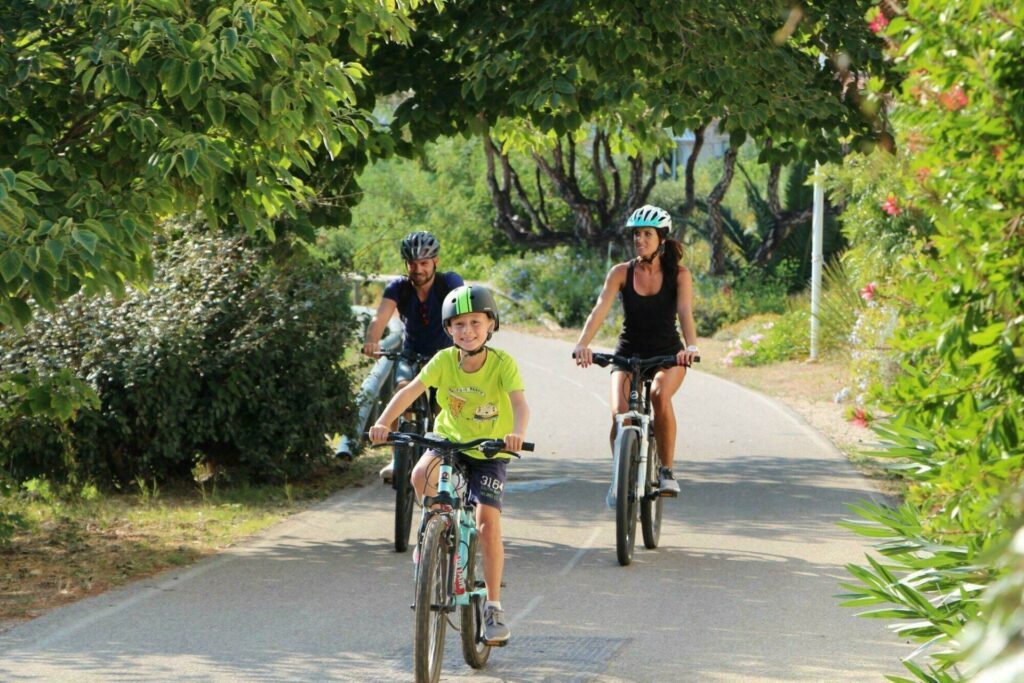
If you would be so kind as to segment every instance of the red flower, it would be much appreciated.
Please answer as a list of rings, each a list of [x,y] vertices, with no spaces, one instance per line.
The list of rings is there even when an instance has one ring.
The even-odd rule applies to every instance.
[[[922,167],[916,171],[918,182],[924,183],[931,174],[931,169],[928,167]]]
[[[876,282],[869,282],[865,287],[860,290],[860,297],[866,301],[871,301],[873,300],[876,288]]]
[[[902,213],[902,209],[899,205],[897,197],[893,194],[889,194],[886,201],[882,205],[882,210],[891,216],[896,216]]]
[[[856,408],[853,413],[853,415],[848,421],[856,426],[868,428],[870,418],[866,411],[862,408]]]
[[[883,13],[879,11],[869,25],[870,30],[875,33],[878,33],[884,30],[889,25],[889,21]]]
[[[1002,162],[1005,150],[1005,146],[1001,145],[992,145],[992,154],[996,161]]]
[[[969,102],[967,95],[959,85],[956,85],[939,95],[939,100],[944,109],[950,111],[957,111],[965,107]]]

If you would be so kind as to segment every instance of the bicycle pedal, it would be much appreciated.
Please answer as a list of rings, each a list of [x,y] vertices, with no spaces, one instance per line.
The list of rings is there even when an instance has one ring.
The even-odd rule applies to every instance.
[[[659,497],[668,497],[673,498],[678,497],[678,493],[674,491],[664,490],[659,491]]]
[[[508,639],[500,641],[496,640],[491,640],[491,641],[484,639],[483,641],[485,645],[493,647],[504,647],[508,645],[509,641]]]

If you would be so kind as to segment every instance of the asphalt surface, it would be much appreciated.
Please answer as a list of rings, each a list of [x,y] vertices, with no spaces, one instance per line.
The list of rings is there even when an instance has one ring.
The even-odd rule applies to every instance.
[[[862,562],[869,545],[835,523],[850,516],[846,505],[874,496],[872,489],[830,444],[779,403],[712,376],[691,371],[675,401],[681,430],[676,469],[683,493],[666,503],[660,548],[646,551],[639,538],[632,566],[616,563],[613,513],[603,506],[610,475],[607,369],[574,367],[568,343],[501,331],[493,342],[518,358],[532,415],[528,436],[538,449],[512,465],[505,496],[506,582],[502,600],[513,632],[510,646],[494,650],[487,668],[477,673],[463,664],[456,634],[450,628],[443,680],[517,681],[867,681],[903,671],[899,659],[912,649],[889,634],[884,623],[856,617],[854,610],[837,605],[846,562]],[[391,542],[393,493],[375,483],[343,492],[246,543],[192,566],[54,611],[0,635],[0,681],[379,681],[412,680],[412,553],[395,554]]]

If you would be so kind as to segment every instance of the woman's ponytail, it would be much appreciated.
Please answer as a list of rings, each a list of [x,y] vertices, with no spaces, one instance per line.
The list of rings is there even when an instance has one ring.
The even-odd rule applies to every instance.
[[[673,289],[676,285],[681,260],[683,252],[683,246],[681,242],[668,236],[663,243],[662,248],[661,264],[664,276]]]

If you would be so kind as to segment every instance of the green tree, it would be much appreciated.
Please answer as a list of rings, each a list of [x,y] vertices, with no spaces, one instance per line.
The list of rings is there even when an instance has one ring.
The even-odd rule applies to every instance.
[[[211,227],[238,225],[272,239],[281,231],[310,235],[311,224],[344,220],[352,178],[371,153],[388,153],[390,137],[375,129],[366,69],[359,60],[374,42],[409,40],[409,14],[420,2],[382,4],[371,0],[305,0],[232,2],[227,0],[89,0],[71,3],[49,0],[10,0],[0,10],[0,325],[22,326],[32,315],[31,301],[49,310],[76,291],[123,293],[125,282],[142,283],[151,276],[150,237],[164,218],[200,209]]]
[[[889,66],[882,61],[881,44],[862,19],[868,2],[824,2],[794,6],[777,2],[687,3],[665,0],[635,5],[598,0],[581,3],[561,0],[513,4],[466,0],[448,4],[443,15],[417,17],[419,30],[408,45],[381,45],[369,59],[383,92],[412,93],[396,110],[394,125],[415,141],[451,134],[467,127],[481,135],[489,158],[489,179],[499,227],[513,241],[526,244],[601,243],[611,239],[623,215],[645,199],[653,181],[652,173],[669,141],[665,130],[701,129],[718,119],[736,148],[749,136],[759,142],[762,160],[780,164],[796,159],[839,159],[843,139],[854,146],[886,138],[885,125],[857,86],[871,73],[887,84],[895,81]],[[544,184],[524,183],[506,155],[515,151],[528,153],[553,196],[570,207],[575,219],[569,229],[546,220],[541,207]],[[585,193],[581,175],[590,174],[592,193]]]

